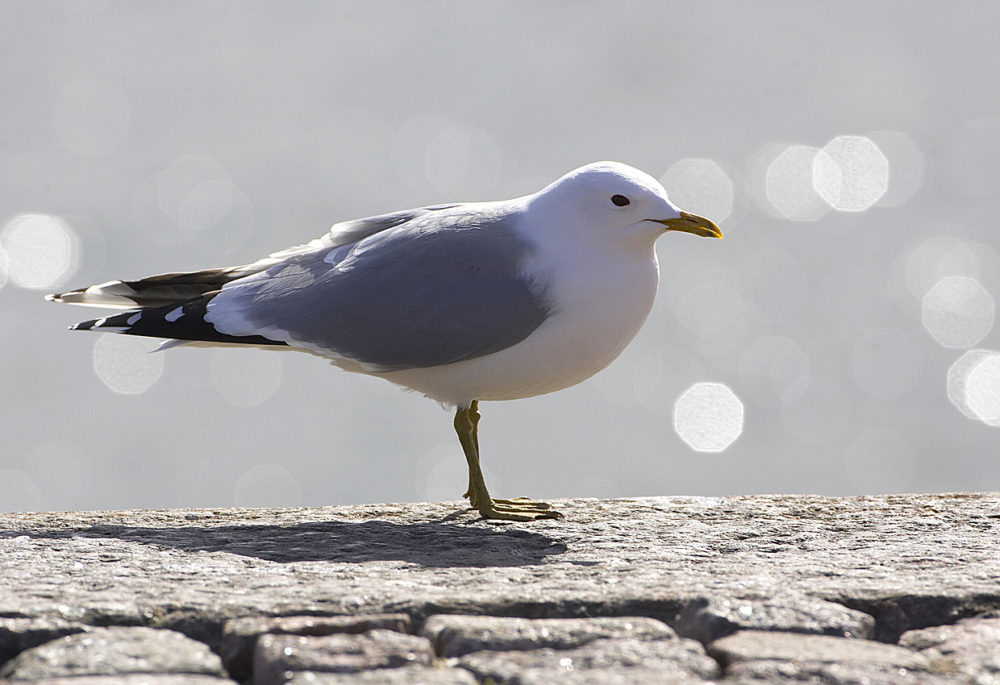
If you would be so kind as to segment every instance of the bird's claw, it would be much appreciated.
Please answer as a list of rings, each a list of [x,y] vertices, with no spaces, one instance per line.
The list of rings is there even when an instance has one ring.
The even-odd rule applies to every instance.
[[[472,507],[478,510],[483,519],[487,520],[527,522],[546,519],[559,519],[563,517],[561,513],[555,510],[547,503],[534,501],[527,498],[517,498],[513,499],[491,499],[481,505]]]

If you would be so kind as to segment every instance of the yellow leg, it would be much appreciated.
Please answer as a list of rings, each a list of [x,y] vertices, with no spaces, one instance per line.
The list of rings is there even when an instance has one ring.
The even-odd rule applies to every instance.
[[[479,463],[478,424],[480,416],[477,401],[473,401],[469,407],[457,407],[454,425],[467,460],[469,471],[469,486],[464,496],[469,499],[472,507],[478,510],[484,519],[527,521],[549,518],[561,518],[561,514],[552,509],[548,504],[521,498],[511,500],[493,499],[488,492]]]

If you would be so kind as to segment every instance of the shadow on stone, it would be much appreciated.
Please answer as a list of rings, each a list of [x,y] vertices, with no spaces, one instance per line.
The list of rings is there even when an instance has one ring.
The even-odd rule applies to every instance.
[[[474,527],[437,523],[399,524],[377,520],[357,522],[312,522],[286,526],[276,525],[144,527],[99,525],[73,530],[11,532],[38,538],[111,538],[141,544],[175,548],[191,552],[221,552],[285,563],[313,561],[356,563],[375,561],[405,561],[431,567],[508,567],[540,564],[549,556],[565,553],[567,547],[555,538],[511,527]]]

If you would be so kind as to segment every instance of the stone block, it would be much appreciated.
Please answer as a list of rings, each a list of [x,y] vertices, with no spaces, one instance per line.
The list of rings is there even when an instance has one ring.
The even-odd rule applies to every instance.
[[[824,663],[857,664],[927,671],[931,668],[929,660],[918,652],[898,646],[865,640],[828,636],[753,630],[744,630],[720,639],[709,644],[706,650],[727,668],[739,663],[759,661],[817,662]]]
[[[478,685],[478,681],[467,670],[442,666],[434,667],[409,666],[395,669],[381,669],[351,673],[319,673],[308,671],[294,673],[285,685]]]
[[[24,651],[5,665],[0,672],[0,676],[14,680],[38,680],[48,678],[75,676],[120,676],[128,674],[158,674],[177,675],[182,674],[224,676],[221,660],[205,645],[173,631],[139,627],[109,627],[67,636]]]
[[[627,617],[572,619],[530,619],[503,617],[452,615],[438,615],[427,619],[421,633],[433,642],[438,656],[455,657],[482,650],[502,651],[550,648],[560,650],[579,647],[599,639],[669,640],[677,637],[675,632],[662,622],[642,617]]]
[[[762,660],[738,663],[726,671],[726,678],[723,682],[729,685],[756,685],[806,683],[810,685],[824,684],[829,685],[971,685],[968,679],[956,679],[953,675],[933,674],[924,671],[874,664],[842,663],[807,661]]]
[[[264,635],[259,638],[255,649],[253,673],[253,685],[279,685],[286,682],[297,671],[352,673],[369,670],[421,665],[428,666],[436,662],[430,641],[421,637],[384,630],[373,630],[362,634],[337,634],[318,637],[309,637],[290,635]]]
[[[65,636],[90,630],[88,626],[56,617],[18,618],[0,618],[0,665],[25,650],[56,639]]]
[[[406,633],[410,631],[410,618],[404,614],[363,614],[355,616],[296,616],[274,617],[245,617],[228,621],[224,626],[220,651],[224,666],[233,678],[242,681],[250,677],[253,663],[254,649],[260,636],[266,634],[285,634],[305,636],[321,636],[341,633],[358,634],[374,629],[383,629]]]
[[[963,619],[955,624],[908,631],[901,636],[899,645],[920,651],[938,670],[953,670],[966,675],[974,682],[1000,682],[1000,618],[975,618]]]
[[[523,651],[478,651],[462,657],[457,661],[460,666],[469,670],[481,681],[491,679],[499,684],[562,682],[567,681],[600,683],[617,681],[639,683],[696,682],[717,677],[719,673],[718,664],[706,654],[697,642],[685,639],[653,640],[648,641],[629,639],[599,639],[575,648],[561,650],[546,648]],[[649,679],[655,674],[658,679]]]
[[[689,603],[680,614],[676,627],[678,634],[695,639],[706,644],[740,630],[762,630],[829,635],[870,639],[874,636],[875,622],[873,617],[860,611],[847,608],[840,604],[789,593],[779,593],[771,597],[735,598],[718,596],[698,598]]]

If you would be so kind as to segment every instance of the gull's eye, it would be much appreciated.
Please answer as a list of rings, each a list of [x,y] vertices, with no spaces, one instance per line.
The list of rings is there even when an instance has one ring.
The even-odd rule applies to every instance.
[[[613,204],[619,207],[623,207],[629,205],[631,201],[628,197],[620,194],[615,194],[610,198]]]

